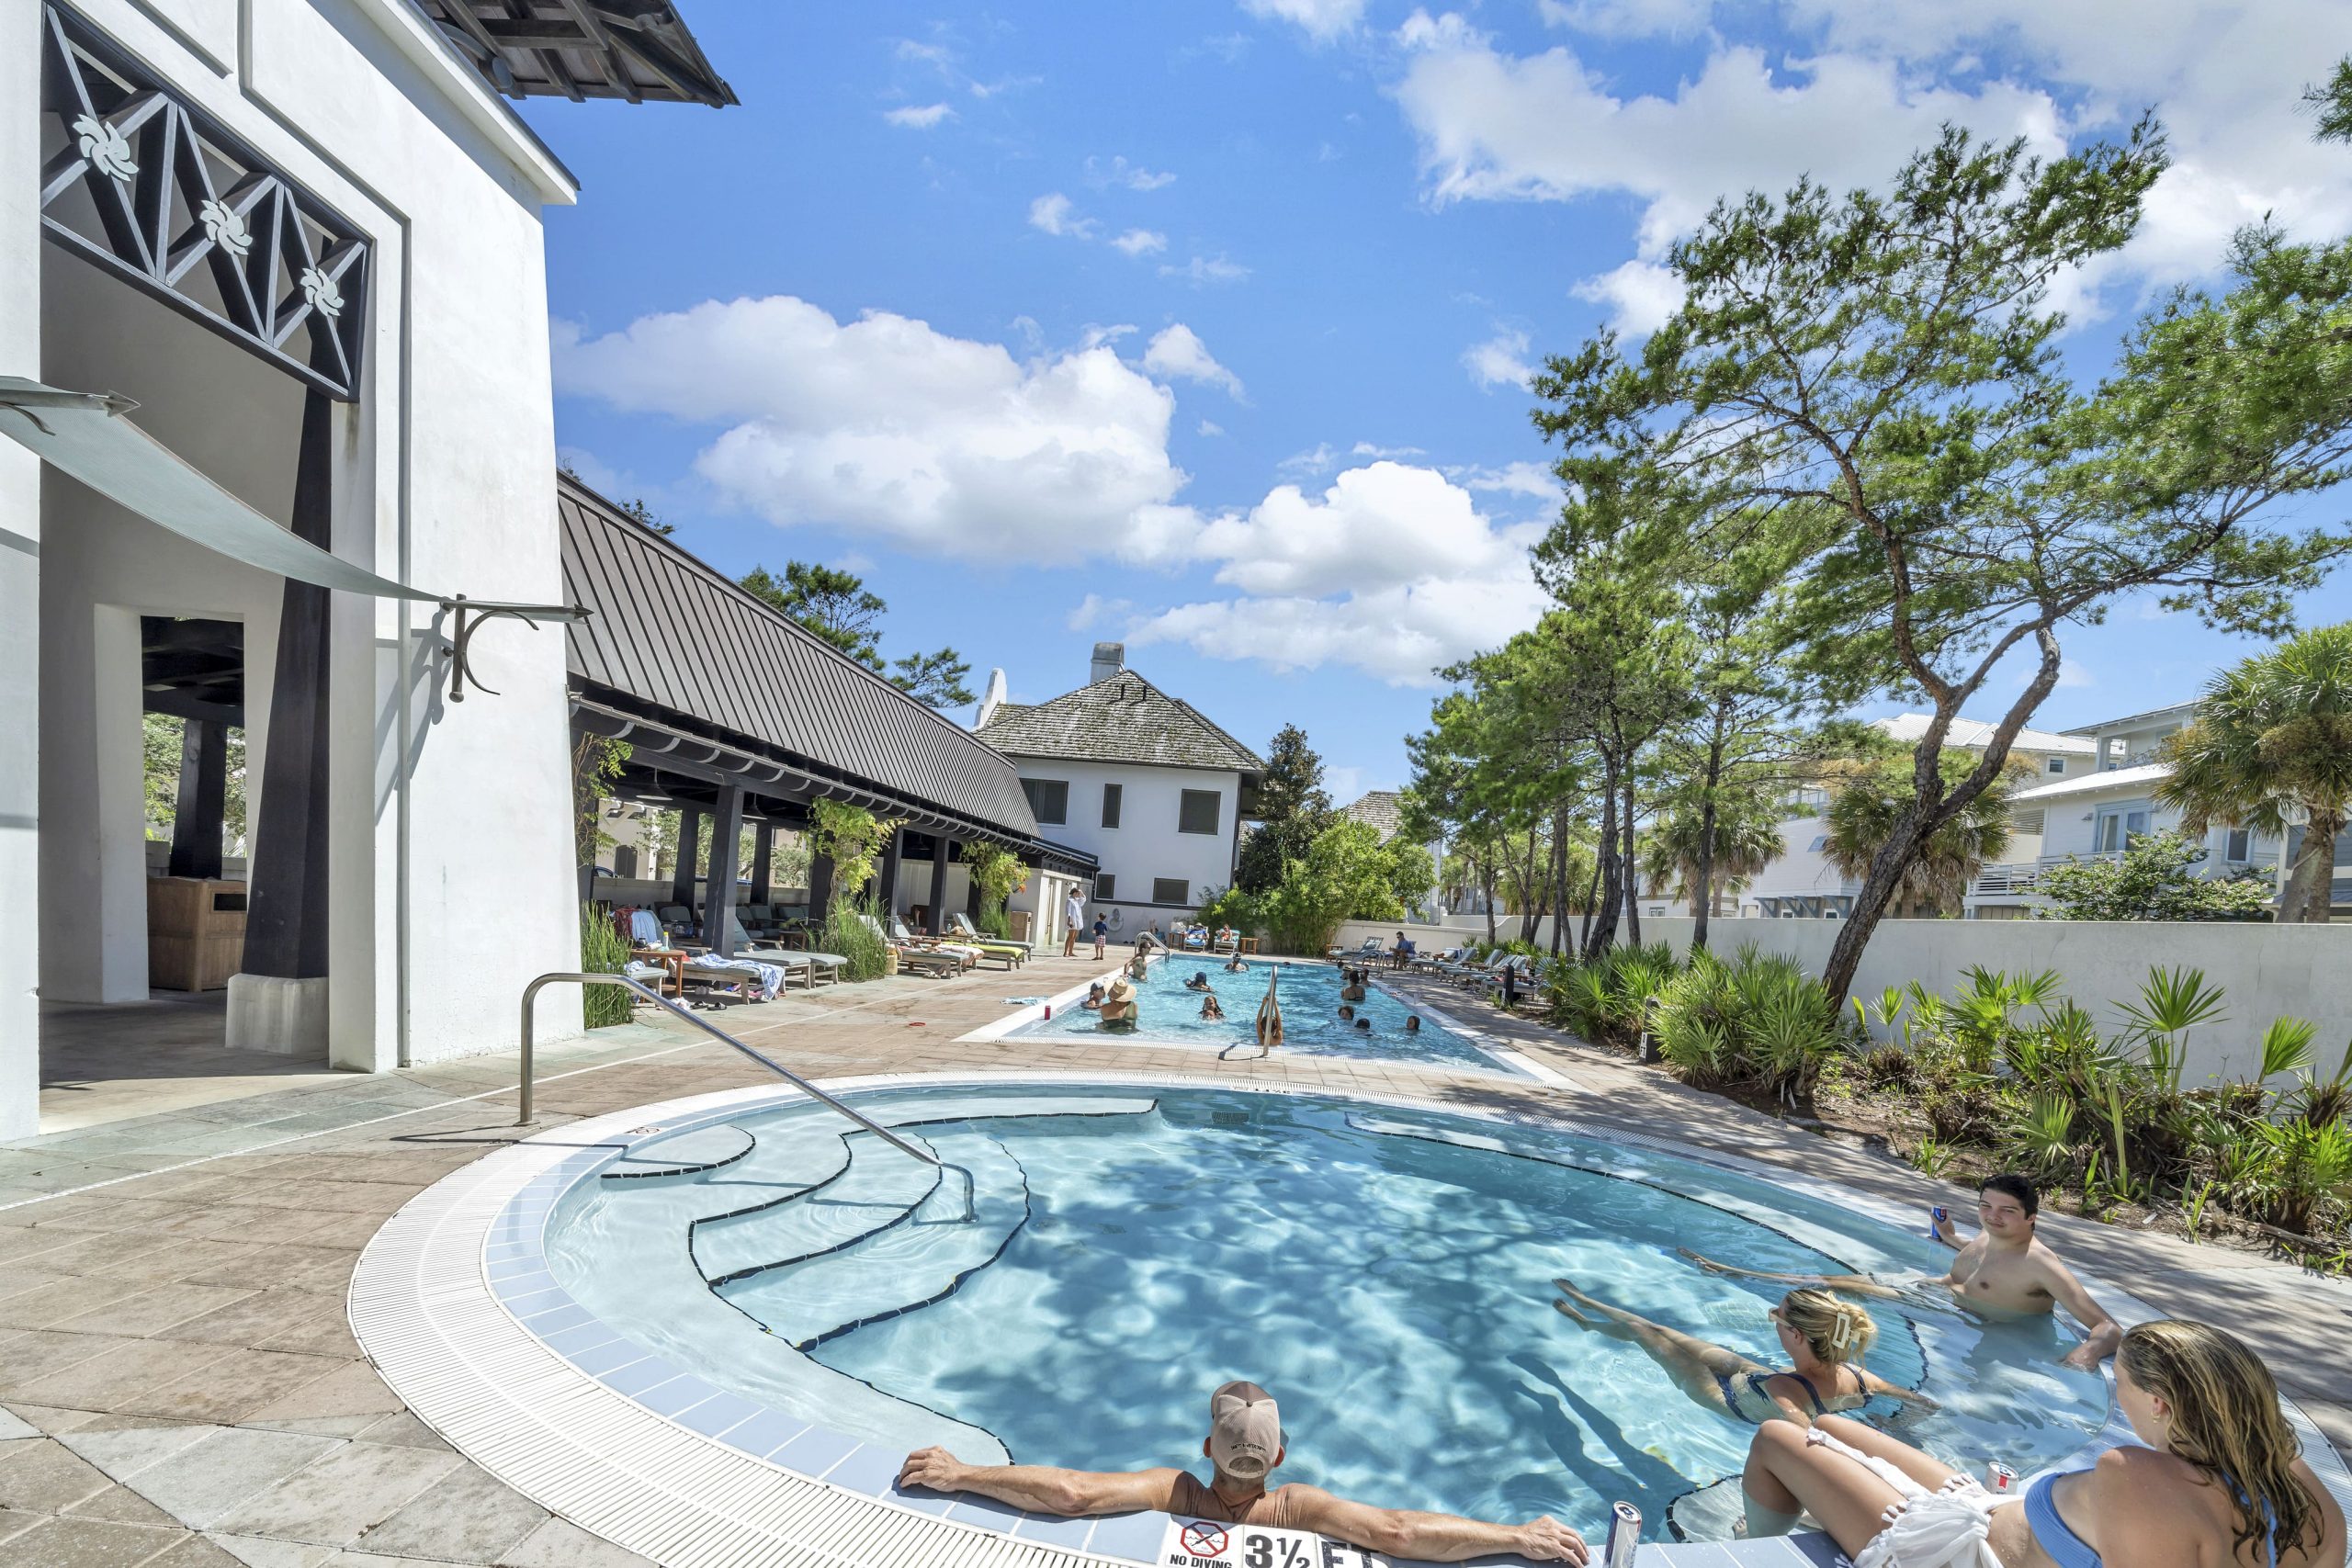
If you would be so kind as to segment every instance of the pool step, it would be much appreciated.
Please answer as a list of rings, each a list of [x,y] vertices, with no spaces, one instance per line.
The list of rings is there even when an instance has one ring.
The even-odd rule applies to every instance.
[[[903,1224],[942,1181],[939,1169],[861,1130],[838,1139],[848,1150],[848,1165],[838,1176],[802,1192],[695,1224],[690,1245],[696,1268],[714,1285],[843,1248],[881,1229]],[[927,1141],[910,1132],[898,1134],[917,1148],[929,1151]]]
[[[877,1230],[839,1251],[742,1276],[720,1289],[723,1298],[801,1351],[859,1325],[910,1312],[952,1293],[968,1276],[993,1262],[1029,1217],[1029,1189],[1021,1163],[999,1141],[981,1133],[934,1134],[932,1145],[943,1160],[971,1174],[973,1219],[965,1221],[964,1179],[954,1172],[917,1206],[910,1222]]]

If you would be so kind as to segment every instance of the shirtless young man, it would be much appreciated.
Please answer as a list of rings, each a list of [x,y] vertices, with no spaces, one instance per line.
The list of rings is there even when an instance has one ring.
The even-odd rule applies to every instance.
[[[1965,1306],[1991,1316],[2046,1315],[2062,1304],[2086,1329],[2086,1339],[2062,1359],[2077,1370],[2095,1371],[2120,1342],[2121,1329],[2087,1292],[2055,1252],[2035,1237],[2038,1195],[2030,1179],[2012,1174],[1996,1174],[1980,1183],[1978,1209],[1982,1228],[1977,1237],[1963,1243],[1949,1218],[1936,1222],[1935,1237],[1958,1253],[1941,1283]],[[1746,1269],[1715,1262],[1685,1248],[1684,1255],[1713,1272],[1817,1287],[1886,1299],[1904,1295],[1902,1287],[1862,1275],[1804,1276]]]
[[[1277,1406],[1270,1394],[1253,1382],[1222,1384],[1212,1395],[1210,1431],[1202,1451],[1213,1463],[1213,1480],[1205,1484],[1187,1471],[1170,1468],[1128,1472],[1091,1472],[1035,1465],[966,1466],[942,1447],[910,1453],[899,1477],[899,1486],[976,1493],[1025,1509],[1063,1517],[1148,1509],[1228,1522],[1317,1532],[1369,1551],[1429,1562],[1455,1562],[1492,1552],[1512,1552],[1533,1562],[1587,1562],[1589,1549],[1576,1531],[1546,1517],[1518,1526],[1493,1524],[1442,1514],[1383,1508],[1342,1499],[1307,1483],[1288,1483],[1268,1490],[1268,1476],[1285,1458]]]

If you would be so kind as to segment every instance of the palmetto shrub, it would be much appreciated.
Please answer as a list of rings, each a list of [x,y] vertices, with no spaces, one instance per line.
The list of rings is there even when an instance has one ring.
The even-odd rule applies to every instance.
[[[1766,1091],[1791,1104],[1808,1099],[1823,1063],[1838,1048],[1838,1020],[1825,990],[1792,960],[1744,946],[1729,961],[1703,952],[1663,987],[1653,1014],[1662,1054],[1678,1073],[1690,1081],[1734,1083]]]

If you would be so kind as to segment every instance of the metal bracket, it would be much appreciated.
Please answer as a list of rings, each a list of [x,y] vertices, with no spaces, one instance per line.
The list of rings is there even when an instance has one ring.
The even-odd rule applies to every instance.
[[[537,605],[471,601],[462,594],[441,602],[443,608],[453,613],[455,620],[449,649],[451,670],[448,700],[454,703],[464,701],[464,686],[469,682],[485,694],[501,694],[480,682],[469,668],[470,639],[489,620],[510,616],[537,630],[540,620],[570,622],[587,619],[594,612],[581,605]]]

